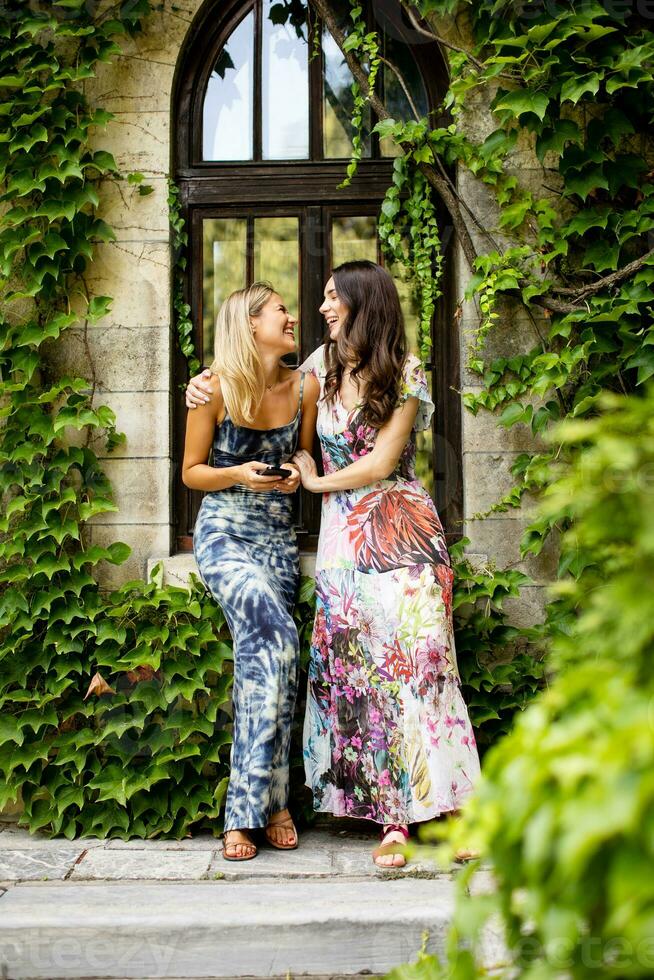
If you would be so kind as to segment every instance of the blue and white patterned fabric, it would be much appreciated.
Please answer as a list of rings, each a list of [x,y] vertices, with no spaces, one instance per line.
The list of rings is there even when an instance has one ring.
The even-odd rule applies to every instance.
[[[228,489],[205,494],[194,528],[194,552],[201,578],[223,610],[234,640],[234,680],[233,691],[234,725],[230,779],[226,804],[224,830],[266,827],[270,816],[288,806],[290,735],[297,690],[299,643],[293,613],[299,581],[299,554],[293,522],[292,495],[275,492],[255,492],[238,485]],[[222,467],[258,460],[275,466],[289,461],[296,449],[302,408],[288,425],[264,431],[236,426],[228,416],[217,426],[213,449],[213,466]]]

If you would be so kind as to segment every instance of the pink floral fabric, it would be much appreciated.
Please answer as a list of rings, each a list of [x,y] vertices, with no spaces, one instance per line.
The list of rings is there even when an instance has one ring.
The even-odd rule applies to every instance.
[[[452,623],[452,571],[441,524],[431,497],[415,477],[415,438],[410,439],[393,474],[386,480],[355,490],[324,494],[316,568],[317,612],[313,630],[304,734],[304,754],[307,783],[313,791],[315,810],[368,819],[381,823],[422,821],[458,808],[473,788],[480,771],[474,735],[460,690]],[[325,473],[335,472],[372,451],[378,431],[362,423],[358,407],[348,411],[338,397],[329,405],[319,401],[318,427]],[[409,354],[404,367],[400,402],[415,396],[419,403],[414,432],[429,427],[434,408],[419,359]],[[322,395],[325,372],[323,347],[300,366],[320,379]]]

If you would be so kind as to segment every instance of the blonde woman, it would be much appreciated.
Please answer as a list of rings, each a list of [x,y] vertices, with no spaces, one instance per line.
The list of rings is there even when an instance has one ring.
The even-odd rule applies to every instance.
[[[287,807],[290,733],[296,696],[299,649],[293,613],[299,576],[298,550],[292,519],[292,496],[299,484],[298,468],[289,462],[297,448],[311,450],[315,425],[318,382],[281,364],[281,356],[296,351],[295,321],[270,283],[256,283],[229,296],[217,317],[214,361],[207,400],[187,417],[183,480],[187,487],[206,491],[194,529],[194,551],[201,578],[223,610],[234,639],[234,727],[230,778],[226,804],[223,858],[230,860],[250,860],[258,853],[250,831],[263,827],[270,845],[284,850],[297,847],[297,833]],[[269,467],[285,469],[289,476],[267,475]],[[213,449],[212,466],[207,463]]]

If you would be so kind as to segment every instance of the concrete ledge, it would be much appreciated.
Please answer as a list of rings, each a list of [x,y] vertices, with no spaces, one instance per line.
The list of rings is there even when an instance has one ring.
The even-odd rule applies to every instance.
[[[442,878],[434,880],[286,881],[282,890],[278,881],[232,883],[225,880],[175,884],[151,883],[69,883],[64,887],[49,884],[16,886],[1,897],[0,960],[7,976],[30,978],[257,977],[284,977],[288,975],[350,975],[364,972],[380,974],[417,957],[427,933],[427,950],[441,954],[453,910],[453,880]]]
[[[187,588],[190,574],[193,573],[199,577],[197,566],[192,553],[181,553],[173,556],[152,556],[147,561],[147,575],[149,579],[153,569],[160,561],[163,565],[164,584]],[[300,566],[302,575],[313,577],[315,573],[315,564],[316,558],[314,553],[302,553],[300,557]],[[482,570],[488,562],[488,555],[479,553],[470,553],[465,556],[476,569]]]
[[[147,575],[149,579],[153,569],[160,561],[163,565],[164,584],[187,588],[190,574],[192,573],[199,577],[197,566],[192,553],[181,553],[173,556],[154,556],[149,558],[147,562]],[[300,560],[301,574],[313,577],[315,572],[315,554],[311,553],[301,554]]]

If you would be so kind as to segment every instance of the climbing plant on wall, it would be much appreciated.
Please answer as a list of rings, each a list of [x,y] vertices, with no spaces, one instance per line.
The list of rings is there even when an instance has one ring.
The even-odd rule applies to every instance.
[[[452,79],[446,101],[454,122],[441,130],[393,121],[372,91],[367,93],[384,135],[394,138],[404,157],[414,155],[426,194],[443,193],[473,275],[468,296],[479,301],[480,323],[467,366],[480,377],[481,389],[465,397],[469,411],[497,411],[502,426],[526,425],[546,442],[542,452],[519,455],[513,468],[517,486],[490,511],[519,507],[527,489],[539,502],[522,539],[522,554],[538,554],[554,529],[563,532],[557,582],[544,631],[549,650],[550,684],[487,755],[481,787],[465,816],[447,833],[456,847],[477,847],[493,870],[493,883],[473,900],[465,890],[476,864],[463,877],[446,959],[423,955],[416,965],[395,970],[392,979],[496,976],[529,978],[650,976],[654,865],[650,840],[652,801],[650,773],[654,756],[650,656],[652,645],[651,471],[654,358],[653,303],[654,149],[650,133],[654,48],[651,18],[640,6],[594,3],[516,4],[503,0],[424,0],[403,5],[415,27],[435,37],[447,17],[470,25],[476,42],[467,48],[444,37]],[[466,167],[496,192],[501,246],[447,183],[444,162]],[[488,358],[484,352],[507,301],[531,317],[537,342],[531,350],[510,357]],[[481,145],[473,145],[461,125],[462,106],[471,93],[486,88],[498,126]],[[512,148],[528,144],[548,168],[550,195],[540,198],[504,165]],[[362,92],[366,92],[366,51],[337,37]],[[327,20],[331,13],[323,0],[312,0]],[[405,205],[391,188],[394,214]],[[411,240],[392,244],[410,256]],[[485,242],[478,254],[469,227]],[[505,949],[489,940],[500,934]]]
[[[121,39],[138,30],[151,5],[143,0],[110,6],[63,0],[44,7],[17,0],[3,4],[0,14],[0,175],[3,209],[0,250],[5,287],[2,296],[0,478],[3,506],[0,532],[0,807],[21,794],[28,826],[65,834],[182,835],[202,817],[217,817],[225,789],[227,737],[224,712],[229,697],[231,645],[222,615],[196,581],[191,591],[162,587],[161,580],[133,582],[111,593],[99,588],[93,573],[100,562],[122,563],[130,552],[126,544],[94,545],[89,520],[115,510],[111,487],[90,444],[101,436],[109,450],[120,440],[113,411],[100,403],[93,377],[56,376],[43,354],[45,341],[56,344],[73,325],[81,329],[87,346],[89,329],[110,310],[111,298],[90,295],[85,273],[98,245],[112,241],[114,233],[98,215],[102,180],[120,180],[112,154],[92,148],[91,134],[110,120],[111,113],[88,105],[81,91],[83,81],[119,52]]]
[[[112,591],[97,586],[99,563],[123,563],[130,549],[119,541],[104,547],[93,540],[93,519],[116,510],[111,487],[94,450],[102,439],[109,451],[121,441],[113,411],[101,402],[93,370],[89,378],[57,373],[45,354],[74,328],[80,331],[92,365],[90,332],[111,309],[111,297],[92,295],[85,275],[97,249],[112,242],[113,231],[98,215],[104,181],[127,180],[139,195],[148,193],[140,174],[121,175],[110,152],[97,148],[99,135],[112,113],[86,103],[82,83],[119,52],[121,41],[140,30],[154,4],[139,0],[110,5],[80,0],[56,0],[47,6],[23,0],[6,0],[0,9],[0,177],[1,190],[0,258],[3,280],[0,314],[0,494],[0,807],[22,797],[25,824],[61,835],[183,836],[204,820],[218,821],[226,784],[231,642],[221,611],[196,580],[188,591],[162,585],[160,570],[150,582],[136,581]],[[482,743],[509,728],[511,717],[531,696],[543,669],[526,649],[520,654],[535,664],[531,676],[518,676],[515,668],[490,664],[496,647],[526,639],[526,635],[506,624],[502,601],[516,594],[525,577],[516,572],[476,571],[459,555],[457,594],[464,675]],[[305,663],[313,609],[311,584],[306,582],[296,612]],[[175,295],[180,344],[189,342],[187,311],[178,290]],[[183,254],[184,230],[176,216],[174,187],[170,191],[174,247]]]
[[[651,324],[654,208],[653,150],[648,131],[654,45],[649,18],[635,10],[606,10],[601,3],[514,4],[508,0],[405,0],[403,7],[412,29],[442,43],[449,60],[451,82],[443,104],[453,120],[449,126],[433,129],[428,119],[395,121],[370,83],[370,41],[340,28],[327,0],[310,0],[341,48],[359,91],[369,102],[377,119],[375,131],[396,143],[395,175],[382,210],[382,239],[393,256],[404,261],[427,311],[440,277],[439,233],[430,220],[434,193],[445,201],[472,275],[466,298],[479,300],[480,321],[467,367],[479,376],[482,390],[464,395],[465,406],[472,412],[500,410],[497,421],[504,426],[528,425],[536,436],[563,417],[591,414],[601,390],[637,391],[654,372],[654,341]],[[523,306],[533,321],[537,342],[525,355],[485,359],[484,343],[499,318],[498,305],[502,300]],[[466,168],[495,193],[498,207],[497,229],[486,228],[459,194],[448,175],[446,164]],[[525,491],[537,491],[547,480],[548,462],[560,452],[558,447],[517,457],[515,464],[516,487],[488,513],[519,506]],[[519,140],[530,145],[556,184],[549,197],[536,197],[515,173],[506,173],[507,157]],[[470,139],[459,121],[469,93],[485,88],[498,127],[479,145]],[[470,51],[441,36],[436,25],[443,18],[470,20],[477,44]],[[523,540],[523,554],[538,554],[557,520],[530,525]],[[435,274],[426,299],[424,263]],[[480,253],[472,240],[472,228],[486,246]],[[510,241],[500,247],[497,231]]]

